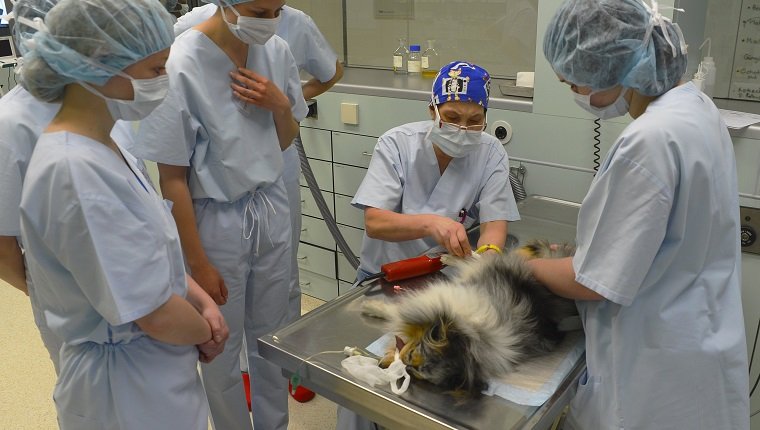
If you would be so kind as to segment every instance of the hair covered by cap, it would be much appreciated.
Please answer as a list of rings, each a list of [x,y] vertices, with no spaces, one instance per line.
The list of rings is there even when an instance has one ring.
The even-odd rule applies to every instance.
[[[452,101],[459,101],[472,102],[482,106],[487,110],[490,92],[490,76],[486,70],[479,66],[469,62],[463,61],[454,61],[444,66],[439,72],[435,79],[432,89],[432,102],[437,105]]]
[[[24,87],[43,101],[55,101],[61,97],[65,86],[74,82],[85,82],[103,86],[116,73],[97,66],[94,62],[102,64],[114,70],[122,70],[148,56],[170,47],[174,39],[171,17],[159,0],[61,0],[45,15],[44,22],[30,40],[23,40],[27,50],[21,72]]]
[[[19,48],[21,56],[25,55],[27,50],[24,41],[32,38],[35,30],[24,23],[18,21],[17,16],[31,21],[37,18],[43,19],[47,13],[57,4],[58,0],[18,0],[14,5],[11,15],[11,19],[15,19],[13,27],[13,37]]]
[[[556,73],[566,80],[579,86],[587,86],[595,90],[605,90],[619,85],[636,90],[643,95],[652,96],[660,95],[675,87],[685,72],[687,61],[684,42],[677,26],[659,15],[656,1],[652,1],[653,8],[648,7],[642,0],[566,0],[561,5],[547,27],[543,46],[544,54]]]

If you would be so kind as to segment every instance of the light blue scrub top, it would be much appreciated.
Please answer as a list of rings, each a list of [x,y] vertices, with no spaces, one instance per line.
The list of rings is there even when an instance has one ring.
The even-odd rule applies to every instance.
[[[179,236],[169,209],[140,173],[132,156],[123,152],[130,165],[101,143],[68,132],[44,133],[37,144],[28,168],[21,201],[21,231],[27,250],[27,262],[36,286],[32,292],[45,315],[47,325],[64,342],[60,357],[61,367],[54,395],[61,429],[80,429],[207,428],[207,409],[205,395],[196,369],[198,352],[195,346],[174,346],[156,340],[146,335],[134,321],[149,314],[165,303],[173,293],[185,298],[187,289]]]
[[[189,166],[189,187],[193,199],[212,199],[219,202],[233,202],[254,191],[265,188],[274,183],[282,173],[283,160],[272,113],[262,108],[241,102],[232,94],[230,72],[237,69],[229,58],[207,35],[195,30],[188,30],[174,42],[166,68],[171,82],[168,97],[150,116],[141,122],[139,133],[139,143],[134,150],[136,156],[169,165]],[[250,45],[246,67],[274,82],[290,101],[295,121],[302,121],[308,111],[303,98],[297,67],[286,42],[274,35],[265,45]]]
[[[405,214],[435,214],[457,220],[462,209],[467,211],[464,227],[471,227],[477,219],[481,223],[496,221],[515,221],[520,219],[508,177],[508,156],[500,142],[494,137],[486,133],[482,134],[480,148],[461,158],[453,158],[441,176],[432,143],[426,136],[434,121],[422,121],[404,125],[391,129],[380,137],[376,146],[366,175],[352,201],[352,205],[362,210],[371,207],[389,210]],[[362,245],[360,269],[368,273],[377,273],[383,264],[420,255],[438,244],[430,237],[400,242],[391,242],[369,238],[365,232]]]
[[[573,262],[577,281],[608,300],[578,302],[586,333],[588,378],[583,380],[573,401],[570,422],[578,428],[599,430],[612,429],[749,429],[747,352],[740,291],[740,257],[737,175],[732,141],[715,105],[690,82],[669,91],[650,104],[645,113],[626,128],[608,154],[582,204],[578,219],[577,250]]]
[[[286,5],[284,5],[280,14],[281,18],[276,34],[286,41],[296,61],[298,69],[306,71],[321,82],[327,82],[335,76],[337,56],[328,43],[310,16],[299,10]],[[174,31],[177,36],[211,17],[219,8],[214,3],[193,8],[189,13],[180,17],[174,27]]]

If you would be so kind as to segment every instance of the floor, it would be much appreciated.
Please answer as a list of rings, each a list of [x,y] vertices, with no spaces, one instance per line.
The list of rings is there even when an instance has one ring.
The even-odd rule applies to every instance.
[[[52,392],[55,382],[55,375],[47,353],[43,346],[33,321],[28,298],[17,290],[0,281],[0,301],[2,308],[0,315],[0,350],[2,354],[0,361],[0,417],[2,417],[2,428],[22,430],[49,430],[57,429],[55,409],[52,400]],[[289,430],[322,430],[335,428],[336,412],[335,404],[319,396],[308,403],[299,403],[290,398],[290,421]],[[308,296],[303,296],[302,313],[307,312],[325,303]]]

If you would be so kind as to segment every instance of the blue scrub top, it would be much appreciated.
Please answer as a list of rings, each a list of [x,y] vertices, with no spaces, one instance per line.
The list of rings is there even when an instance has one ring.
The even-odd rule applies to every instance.
[[[457,220],[462,209],[466,211],[465,227],[472,226],[476,220],[482,223],[493,221],[515,221],[520,219],[508,177],[509,163],[507,153],[497,139],[486,133],[481,134],[481,147],[461,158],[453,158],[441,176],[432,143],[426,136],[434,121],[422,121],[404,125],[391,129],[380,137],[374,151],[368,171],[351,204],[360,209],[371,207],[389,210],[405,214],[435,214]],[[369,238],[365,233],[362,245],[360,268],[369,273],[377,273],[383,264],[420,255],[437,244],[432,237],[400,242],[390,242]]]
[[[240,101],[232,94],[230,72],[237,69],[229,58],[207,35],[195,30],[188,30],[174,42],[166,68],[171,82],[168,97],[150,116],[141,122],[138,141],[134,151],[136,156],[169,165],[189,166],[189,188],[193,199],[212,199],[219,202],[234,202],[247,194],[272,185],[282,174],[283,160],[272,112]],[[302,120],[308,111],[303,98],[297,67],[285,41],[274,35],[266,45],[250,45],[246,68],[271,80],[289,98],[296,122]]]
[[[740,255],[737,175],[732,141],[715,105],[691,83],[674,88],[651,103],[643,114],[626,128],[608,154],[583,201],[578,220],[577,251],[573,261],[577,281],[607,300],[577,302],[585,327],[588,371],[573,402],[570,422],[583,429],[748,429],[749,421],[747,352],[740,289]]]
[[[21,200],[21,226],[28,266],[36,287],[30,292],[44,314],[47,325],[64,343],[60,351],[60,372],[54,395],[61,429],[183,428],[205,430],[208,416],[205,396],[196,370],[198,353],[194,346],[175,346],[158,341],[146,335],[134,321],[158,309],[174,294],[185,298],[187,287],[179,235],[168,208],[141,174],[133,157],[128,153],[117,154],[99,142],[68,132],[44,133],[37,144],[28,168]]]

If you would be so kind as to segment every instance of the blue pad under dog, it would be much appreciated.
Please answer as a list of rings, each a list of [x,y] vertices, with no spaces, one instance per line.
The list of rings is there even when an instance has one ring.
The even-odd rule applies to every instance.
[[[498,396],[515,403],[530,406],[539,406],[546,402],[556,391],[559,386],[571,371],[585,350],[585,339],[582,331],[575,331],[569,333],[555,351],[542,357],[538,357],[520,365],[514,372],[499,380],[492,380],[484,394]],[[383,356],[390,346],[396,343],[393,333],[387,333],[365,348],[370,352],[379,356]]]

